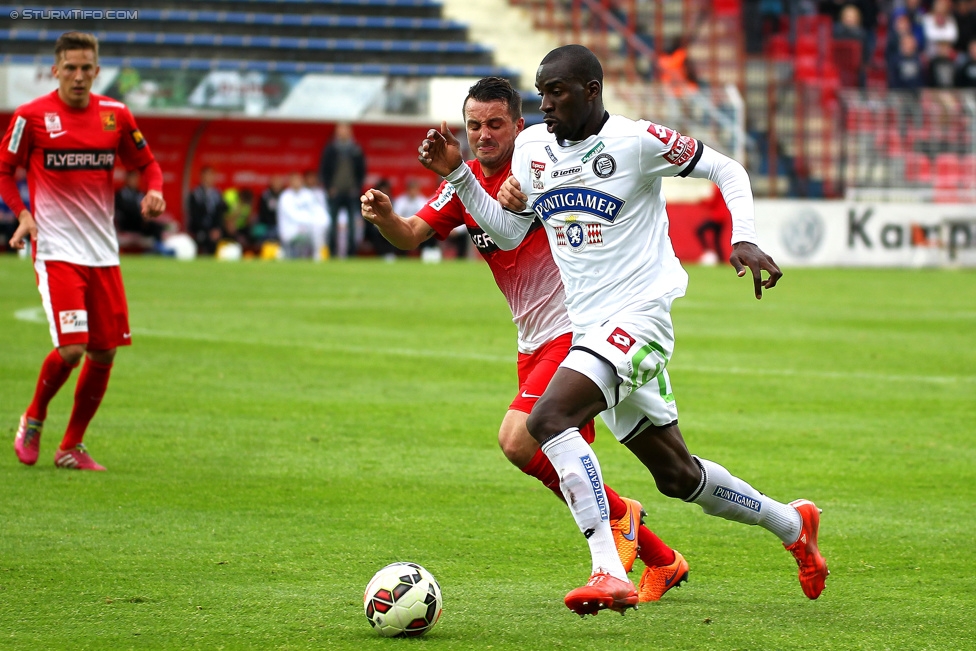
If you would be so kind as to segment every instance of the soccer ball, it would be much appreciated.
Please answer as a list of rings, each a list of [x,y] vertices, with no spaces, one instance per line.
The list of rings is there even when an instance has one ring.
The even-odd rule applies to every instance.
[[[365,614],[370,624],[382,637],[414,637],[423,635],[435,625],[439,618],[442,608],[441,590],[436,580],[426,569],[414,563],[400,562],[388,565],[377,572],[367,585],[364,595]]]

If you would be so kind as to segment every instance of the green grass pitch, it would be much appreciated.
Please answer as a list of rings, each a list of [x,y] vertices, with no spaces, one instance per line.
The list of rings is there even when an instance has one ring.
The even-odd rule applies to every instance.
[[[0,261],[0,324],[6,344],[0,360],[0,420],[5,439],[0,457],[0,649],[502,649],[559,650],[972,649],[976,616],[976,275],[973,271],[793,270],[759,303],[730,268],[691,268],[689,294],[674,305],[678,345],[670,367],[688,446],[779,499],[810,498],[824,509],[820,544],[833,572],[819,601],[803,598],[792,559],[769,532],[704,516],[698,507],[661,497],[641,465],[600,426],[596,447],[608,484],[646,504],[649,525],[691,563],[690,582],[624,618],[611,612],[581,620],[565,609],[561,598],[589,576],[588,550],[564,505],[505,461],[496,444],[497,427],[515,391],[515,330],[485,265],[466,262],[224,263],[143,258],[123,260],[135,344],[119,353],[107,396],[85,440],[107,473],[56,472],[51,459],[68,417],[76,373],[52,404],[37,467],[21,467],[11,449],[14,430],[51,344],[29,262],[5,255]],[[429,636],[418,640],[384,640],[373,634],[362,613],[362,590],[376,569],[397,559],[418,562],[433,572],[444,588],[444,615]]]

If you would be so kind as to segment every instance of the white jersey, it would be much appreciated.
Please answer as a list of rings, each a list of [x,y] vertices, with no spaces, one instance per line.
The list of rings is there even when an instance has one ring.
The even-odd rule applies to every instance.
[[[605,122],[599,133],[579,142],[560,145],[543,124],[528,128],[518,136],[511,171],[528,197],[527,206],[543,221],[566,290],[568,311],[576,331],[596,325],[621,312],[639,310],[655,299],[666,297],[670,300],[685,294],[688,278],[672,249],[661,177],[689,174],[704,151],[701,142],[659,125],[614,115]]]

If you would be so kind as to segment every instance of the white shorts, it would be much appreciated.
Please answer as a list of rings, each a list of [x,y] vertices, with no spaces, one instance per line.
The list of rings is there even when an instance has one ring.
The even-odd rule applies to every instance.
[[[618,441],[625,443],[645,428],[650,423],[661,427],[677,421],[677,408],[666,367],[674,349],[674,333],[670,315],[663,304],[655,303],[642,312],[616,315],[613,319],[576,335],[571,350],[561,366],[574,370],[590,378],[603,392],[608,408],[601,416]]]

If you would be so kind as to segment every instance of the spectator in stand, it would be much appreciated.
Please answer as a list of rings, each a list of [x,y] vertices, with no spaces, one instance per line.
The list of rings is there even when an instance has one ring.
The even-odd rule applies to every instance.
[[[845,50],[840,50],[841,43],[835,43],[834,60],[841,68],[840,75],[843,86],[863,87],[865,83],[865,64],[866,32],[861,23],[861,12],[855,4],[845,4],[841,10],[838,19],[834,24],[832,32],[834,40],[856,44]],[[845,54],[843,63],[837,56],[841,53]],[[855,52],[852,48],[859,46],[860,52]]]
[[[861,13],[858,7],[853,4],[846,4],[841,10],[838,19],[833,26],[833,37],[836,39],[845,39],[856,40],[863,43],[865,35],[865,30],[862,26]]]
[[[341,122],[336,125],[334,137],[324,150],[321,158],[320,169],[321,182],[328,197],[328,208],[330,223],[329,244],[333,257],[340,257],[344,255],[352,256],[356,254],[356,233],[358,224],[362,223],[360,198],[366,174],[366,163],[363,151],[359,144],[354,140],[352,127],[349,123]],[[340,241],[339,214],[342,209],[346,211],[348,220],[344,238],[345,248],[344,252],[338,245]]]
[[[965,57],[957,70],[955,84],[959,88],[976,88],[976,39],[972,39],[968,44]]]
[[[889,17],[888,25],[894,24],[898,17],[902,15],[906,16],[911,25],[911,30],[916,42],[916,47],[919,52],[923,52],[927,44],[924,27],[922,23],[922,19],[925,13],[920,0],[904,0],[900,5],[896,4]],[[892,51],[892,55],[897,54],[900,48],[901,39],[896,37]]]
[[[955,17],[959,36],[956,45],[957,52],[965,53],[968,49],[970,42],[976,39],[976,0],[957,0],[955,7]]]
[[[915,37],[910,34],[902,34],[898,51],[888,59],[888,87],[893,90],[918,90],[924,86],[924,68]]]
[[[189,218],[188,231],[197,243],[198,253],[202,255],[213,255],[219,242],[224,234],[224,217],[227,210],[227,206],[220,192],[216,187],[216,173],[212,167],[206,166],[201,169],[200,176],[200,184],[190,194],[188,212]]]
[[[889,29],[888,27],[885,54],[886,61],[898,55],[900,48],[901,37],[906,34],[916,36],[913,24],[909,15],[905,12],[896,12],[890,18]]]
[[[268,188],[265,189],[260,197],[256,221],[251,226],[251,239],[257,243],[262,243],[269,240],[274,240],[278,238],[277,227],[277,214],[278,200],[285,186],[285,175],[277,174],[271,177]]]
[[[321,262],[329,223],[328,215],[313,191],[304,185],[304,174],[296,172],[291,175],[289,187],[282,192],[278,201],[277,221],[280,240],[289,258],[310,257]]]
[[[121,245],[125,242],[134,243],[141,247],[149,248],[157,252],[161,251],[161,246],[162,235],[165,229],[164,223],[144,215],[141,206],[145,196],[140,188],[141,176],[138,170],[129,170],[126,175],[124,185],[115,192],[115,219],[117,232]]]
[[[955,43],[959,38],[958,27],[953,14],[951,0],[933,0],[931,12],[922,17],[922,24],[925,32],[926,44],[923,53],[930,57],[936,56],[936,48],[938,43],[947,41],[951,44]]]
[[[956,54],[950,41],[937,41],[935,45],[935,54],[929,61],[927,66],[926,85],[931,88],[950,89],[955,86],[956,64]]]
[[[227,207],[224,219],[224,231],[225,237],[235,241],[241,246],[243,251],[254,251],[254,245],[250,237],[250,229],[251,223],[254,218],[253,191],[247,188],[238,189],[229,187],[222,196]]]
[[[328,211],[328,202],[325,190],[320,181],[317,171],[313,170],[306,170],[304,174],[304,181],[305,187],[309,189],[319,202],[324,210]]]

